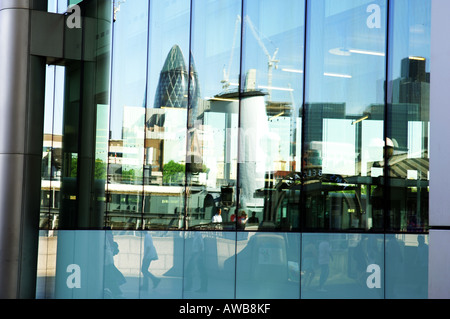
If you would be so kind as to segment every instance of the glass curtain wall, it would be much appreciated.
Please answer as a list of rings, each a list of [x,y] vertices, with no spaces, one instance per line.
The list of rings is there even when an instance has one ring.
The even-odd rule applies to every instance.
[[[97,38],[112,39],[111,63],[105,63],[108,56],[99,43],[97,50],[105,55],[101,63],[75,61],[64,66],[48,66],[48,89],[42,175],[41,228],[55,230],[71,229],[75,232],[59,232],[57,268],[66,261],[93,269],[91,274],[106,276],[92,292],[101,297],[162,298],[419,298],[426,294],[428,205],[430,1],[390,0],[259,0],[233,0],[115,1],[110,9],[113,27],[98,31]],[[65,269],[61,268],[56,287],[58,297],[88,296],[65,287]],[[89,78],[93,73],[103,74],[111,66],[111,80]],[[114,266],[121,274],[119,283],[109,277]],[[96,256],[99,268],[89,266],[88,256]],[[79,243],[62,254],[63,248],[75,241]],[[94,103],[87,97],[96,86]],[[95,106],[82,113],[79,106]],[[41,242],[50,251],[50,239]],[[412,276],[418,279],[414,284],[407,280]],[[95,242],[85,254],[83,248]],[[78,230],[102,230],[97,233]],[[86,115],[96,115],[86,122]]]
[[[236,298],[291,298],[295,299],[300,297],[300,233],[291,231],[299,230],[300,204],[301,105],[303,94],[304,41],[305,29],[305,1],[285,1],[244,1],[242,17],[243,30],[239,122],[239,130],[238,183],[239,187],[238,206],[231,219],[238,231],[236,249]]]
[[[308,4],[306,38],[304,25],[305,1],[275,3],[271,1],[191,2],[186,0],[163,6],[158,0],[145,3],[116,1],[114,8],[114,24],[111,93],[111,105],[98,103],[94,175],[107,180],[105,225],[114,229],[170,229],[215,228],[214,217],[220,211],[221,229],[334,230],[423,232],[427,230],[429,98],[429,3],[392,2],[388,11],[387,1],[315,1]],[[62,126],[63,115],[67,122],[60,133],[48,133],[50,120],[46,120],[47,148],[44,152],[44,178],[63,176],[68,180],[76,178],[80,153],[76,151],[58,155],[55,147],[53,157],[49,157],[50,144],[62,138],[64,129],[67,147],[77,144],[78,115],[70,114],[76,107],[65,110],[53,127]],[[42,208],[58,208],[58,190],[51,194],[47,184],[42,200]],[[55,73],[67,73],[68,68],[60,66]],[[46,118],[54,113],[49,107]],[[67,89],[78,90],[75,85]]]

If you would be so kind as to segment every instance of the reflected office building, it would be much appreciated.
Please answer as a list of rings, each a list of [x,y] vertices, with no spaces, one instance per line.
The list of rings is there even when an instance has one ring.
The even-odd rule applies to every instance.
[[[0,269],[0,297],[50,299],[253,299],[420,299],[450,296],[435,286],[450,280],[435,252],[450,255],[445,243],[449,224],[439,214],[447,196],[436,197],[442,187],[430,187],[430,182],[442,183],[445,170],[429,173],[441,164],[439,154],[442,134],[431,132],[446,116],[446,108],[432,97],[442,91],[433,79],[450,66],[431,63],[433,30],[431,0],[357,0],[347,1],[301,0],[265,1],[231,0],[114,1],[106,0],[43,0],[0,6],[0,23],[8,34],[0,36],[0,65],[0,80],[0,99],[1,124],[0,159],[2,219]]]

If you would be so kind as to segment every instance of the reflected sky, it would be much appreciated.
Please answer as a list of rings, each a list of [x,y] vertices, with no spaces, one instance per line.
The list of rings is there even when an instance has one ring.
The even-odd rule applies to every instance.
[[[307,102],[346,102],[348,114],[360,114],[372,103],[382,103],[385,59],[386,21],[386,1],[328,1],[315,1],[310,4],[309,52],[307,80]],[[112,117],[111,129],[113,138],[121,138],[123,106],[152,107],[159,75],[166,57],[172,46],[178,43],[187,61],[189,55],[190,1],[150,1],[150,27],[148,23],[148,6],[138,1],[121,2],[114,28],[114,47]],[[224,71],[230,70],[230,83],[238,83],[239,65],[240,23],[236,31],[236,22],[240,18],[241,2],[236,0],[223,2],[219,5],[210,1],[193,1],[192,51],[195,59],[211,63],[196,63],[203,98],[213,96],[221,92]],[[278,49],[278,69],[273,70],[274,87],[293,88],[295,102],[301,105],[301,75],[293,79],[286,76],[288,72],[303,74],[303,44],[299,35],[303,34],[303,1],[273,1],[257,1],[245,1],[245,8],[267,51],[272,54]],[[394,3],[392,13],[395,31],[391,36],[392,78],[400,77],[401,59],[411,55],[429,58],[429,15],[416,13],[431,11],[428,1],[413,1],[401,0]],[[261,86],[267,83],[267,56],[247,24],[244,42],[244,58],[248,51],[252,58],[244,59],[244,70],[256,69],[261,72]],[[367,29],[366,20],[370,14],[366,11],[368,3],[376,3],[381,6],[381,29]],[[273,94],[275,100],[290,100],[289,91],[274,90]],[[56,0],[51,0],[48,8],[61,11],[61,3],[56,8]],[[292,8],[292,17],[281,11],[287,7]],[[46,133],[50,133],[50,126],[46,124]],[[292,54],[293,45],[299,54]],[[367,86],[368,81],[377,82]],[[271,19],[265,18],[271,12]],[[296,36],[299,41],[293,44]],[[383,55],[370,55],[370,52]]]

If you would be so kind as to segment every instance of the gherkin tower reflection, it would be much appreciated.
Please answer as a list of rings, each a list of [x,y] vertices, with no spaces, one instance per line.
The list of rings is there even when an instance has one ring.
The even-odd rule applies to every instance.
[[[185,63],[182,51],[178,45],[174,45],[169,52],[166,59],[160,74],[158,85],[155,96],[154,107],[159,108],[163,107],[180,108],[194,107],[199,96],[198,79],[193,60],[191,58],[190,73],[188,77],[188,70]]]
[[[178,45],[173,45],[166,58],[160,73],[158,85],[155,94],[155,98],[152,111],[147,110],[147,119],[146,123],[147,127],[150,131],[169,130],[169,126],[176,131],[176,127],[184,127],[187,123],[188,133],[188,140],[190,145],[187,156],[183,161],[189,166],[189,170],[192,170],[191,163],[199,163],[201,168],[202,158],[199,150],[201,147],[198,138],[198,106],[200,98],[200,93],[198,77],[194,62],[191,53],[189,69],[187,68],[182,51]],[[184,116],[187,116],[189,123],[181,122]],[[188,112],[180,111],[184,109]],[[169,120],[166,122],[166,116]],[[179,125],[175,125],[176,121]],[[176,110],[177,108],[181,113]]]

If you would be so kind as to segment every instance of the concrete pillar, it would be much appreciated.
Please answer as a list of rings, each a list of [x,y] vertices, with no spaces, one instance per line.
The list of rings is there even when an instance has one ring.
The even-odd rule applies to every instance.
[[[44,102],[45,68],[45,58],[29,55],[29,49],[31,9],[37,8],[38,2],[41,10],[45,1],[21,0],[1,0],[0,5],[0,159],[0,298],[34,298],[37,258],[40,187],[40,168],[42,148],[42,133]]]
[[[432,0],[431,30],[431,60],[430,117],[430,207],[429,266],[429,298],[433,299],[450,298],[450,274],[449,270],[450,258],[450,166],[449,162],[450,156],[450,144],[449,140],[450,132],[450,38],[448,31],[450,27],[450,21],[448,17],[450,12],[450,0]]]

